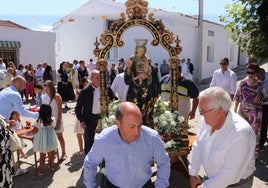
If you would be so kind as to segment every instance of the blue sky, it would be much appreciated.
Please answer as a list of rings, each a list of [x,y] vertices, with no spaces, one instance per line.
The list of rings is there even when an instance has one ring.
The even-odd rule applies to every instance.
[[[0,12],[0,19],[13,21],[28,28],[38,30],[50,30],[53,23],[57,21],[61,18],[78,8],[90,0],[7,0],[2,2],[1,1]],[[198,15],[198,0],[149,0],[149,7],[156,8],[160,8],[164,10],[178,12],[191,15]],[[204,4],[204,18],[219,23],[218,16],[225,14],[225,8],[224,8],[227,3],[232,4],[233,0],[203,0]],[[115,0],[118,2],[124,2],[127,0]]]

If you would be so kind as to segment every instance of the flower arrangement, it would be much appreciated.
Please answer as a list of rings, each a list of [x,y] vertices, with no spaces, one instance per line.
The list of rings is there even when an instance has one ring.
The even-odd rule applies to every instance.
[[[115,124],[115,119],[116,119],[115,115],[117,107],[120,103],[120,101],[119,100],[115,100],[109,103],[109,113],[108,117],[103,117],[101,120],[103,130],[104,129],[111,126]]]
[[[165,143],[164,145],[167,152],[168,151],[180,150],[181,146],[180,148],[181,143],[180,142],[176,142],[172,139],[173,140],[170,140],[166,142]]]
[[[154,120],[157,125],[158,131],[163,134],[170,134],[179,135],[182,130],[184,126],[184,117],[180,115],[178,111],[176,110],[173,112],[171,112],[171,108],[170,101],[161,101],[160,97],[156,102],[154,106]]]

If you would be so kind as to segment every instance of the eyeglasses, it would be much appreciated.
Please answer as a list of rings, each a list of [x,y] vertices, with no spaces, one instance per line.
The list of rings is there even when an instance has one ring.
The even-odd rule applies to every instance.
[[[218,63],[221,65],[227,65],[227,63]]]
[[[201,110],[203,109],[199,109],[200,116],[201,115],[203,115],[210,112],[214,110],[216,108],[212,108],[206,111]]]
[[[248,76],[250,74],[252,75],[257,74],[255,72],[251,71],[247,71]]]

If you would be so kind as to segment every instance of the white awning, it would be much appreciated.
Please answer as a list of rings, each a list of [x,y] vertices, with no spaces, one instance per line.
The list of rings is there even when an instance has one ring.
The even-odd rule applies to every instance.
[[[17,41],[0,41],[0,48],[20,48],[21,47],[21,43]]]

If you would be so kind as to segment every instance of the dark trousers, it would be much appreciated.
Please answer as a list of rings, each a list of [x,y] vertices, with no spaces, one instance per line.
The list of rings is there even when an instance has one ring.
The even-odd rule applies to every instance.
[[[96,126],[97,128],[98,120],[100,119],[100,115],[92,115],[94,114],[90,115],[88,119],[86,121],[86,126],[84,134],[85,155],[87,155],[87,154],[90,150],[94,142],[95,132]]]
[[[268,118],[268,105],[263,105],[263,109],[262,122],[261,128],[260,139],[260,147],[261,149],[267,140],[267,134]]]
[[[106,182],[104,188],[120,188],[118,187],[113,184],[107,179],[106,178]],[[145,185],[144,183],[144,186],[141,188],[153,188],[154,186],[151,180],[151,179],[147,181]]]

